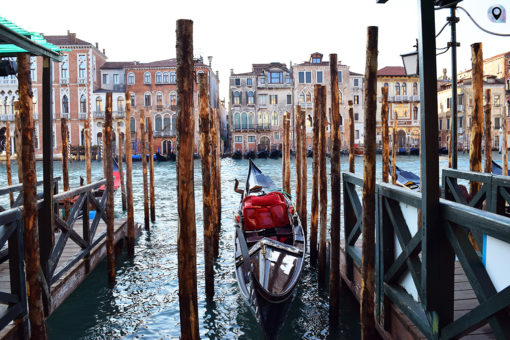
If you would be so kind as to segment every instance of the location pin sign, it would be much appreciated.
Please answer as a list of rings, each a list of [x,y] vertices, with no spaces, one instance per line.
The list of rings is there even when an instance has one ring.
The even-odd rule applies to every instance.
[[[506,12],[503,6],[501,5],[494,5],[489,8],[488,12],[488,16],[491,21],[495,23],[505,23],[506,21]]]

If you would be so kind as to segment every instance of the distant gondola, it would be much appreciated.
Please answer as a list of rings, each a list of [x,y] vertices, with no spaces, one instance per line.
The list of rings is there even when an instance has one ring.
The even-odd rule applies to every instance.
[[[142,161],[142,159],[141,155],[134,154],[133,156],[132,154],[132,161],[134,162],[138,162]]]
[[[280,150],[272,150],[269,156],[272,159],[276,159],[282,156],[282,154]]]
[[[235,151],[232,155],[232,159],[242,159],[243,156],[241,151]]]
[[[419,155],[419,148],[411,147],[413,148],[410,148],[409,156],[410,155]]]
[[[255,159],[256,157],[256,155],[254,151],[248,151],[244,156],[245,159]]]
[[[306,243],[302,226],[298,216],[289,197],[280,191],[269,177],[262,173],[251,160],[249,170],[244,191],[236,188],[236,192],[242,193],[243,197],[237,214],[235,218],[235,270],[237,280],[242,296],[254,314],[263,332],[266,339],[276,339],[286,319],[303,268],[306,249]]]
[[[307,157],[312,158],[313,156],[313,151],[312,149],[308,149],[307,152]]]
[[[406,148],[399,148],[398,151],[398,155],[408,155],[408,152]]]
[[[501,166],[493,160],[492,161],[492,174],[497,175],[502,175],[503,170]],[[510,171],[509,169],[507,175],[510,176]]]
[[[443,154],[444,155],[448,154],[448,148],[446,147],[441,147],[439,150],[439,154]]]
[[[257,154],[257,158],[266,158],[267,160],[268,156],[269,156],[267,151],[259,151]]]
[[[176,159],[176,154],[174,152],[170,152],[167,156],[167,159],[171,161],[175,161]]]
[[[156,154],[154,156],[154,160],[158,161],[159,162],[165,162],[169,160],[168,157],[166,157],[162,155],[158,152],[156,152]]]

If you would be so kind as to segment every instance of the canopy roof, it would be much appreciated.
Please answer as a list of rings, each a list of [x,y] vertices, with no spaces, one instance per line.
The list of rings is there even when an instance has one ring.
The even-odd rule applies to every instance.
[[[28,53],[35,56],[45,56],[57,61],[61,61],[60,48],[46,41],[40,33],[29,32],[21,28],[15,24],[0,16],[0,57],[14,56],[18,53]]]

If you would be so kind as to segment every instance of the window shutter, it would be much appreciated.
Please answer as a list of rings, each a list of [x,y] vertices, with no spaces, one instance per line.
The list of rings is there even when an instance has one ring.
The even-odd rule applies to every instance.
[[[240,91],[239,94],[239,104],[242,104],[242,91]]]
[[[275,104],[278,104],[278,95],[275,95]]]

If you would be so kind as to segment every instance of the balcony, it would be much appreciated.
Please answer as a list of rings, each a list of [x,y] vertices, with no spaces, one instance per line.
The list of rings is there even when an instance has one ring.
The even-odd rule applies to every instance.
[[[82,120],[87,120],[88,116],[88,114],[86,113],[79,113],[79,119]]]
[[[114,118],[118,119],[122,119],[126,117],[125,111],[114,111],[113,114]]]
[[[14,121],[14,115],[10,114],[4,114],[0,115],[0,121]]]
[[[67,78],[61,78],[60,80],[60,84],[62,85],[66,85],[69,84],[69,79]]]
[[[96,118],[100,119],[104,119],[104,111],[96,111],[93,113],[93,117]]]
[[[84,85],[87,84],[87,79],[85,78],[78,78],[78,82],[80,85]]]
[[[163,111],[164,106],[162,105],[156,105],[156,111]]]
[[[272,129],[271,124],[253,124],[250,126],[247,125],[243,126],[238,126],[233,128],[233,131],[240,132],[247,131],[245,132],[252,131],[256,131],[254,132],[261,131],[268,131]]]
[[[411,99],[412,102],[420,102],[420,96],[418,95],[413,95]]]
[[[458,105],[457,111],[460,112],[464,112],[464,105]]]
[[[310,103],[305,102],[301,102],[297,104],[300,105],[302,109],[311,108],[313,107],[313,103],[309,102]]]
[[[153,131],[153,136],[156,138],[163,138],[174,137],[176,136],[176,132],[174,131]]]
[[[70,117],[69,113],[61,113],[60,116],[61,120],[62,118],[69,119],[69,115]]]

